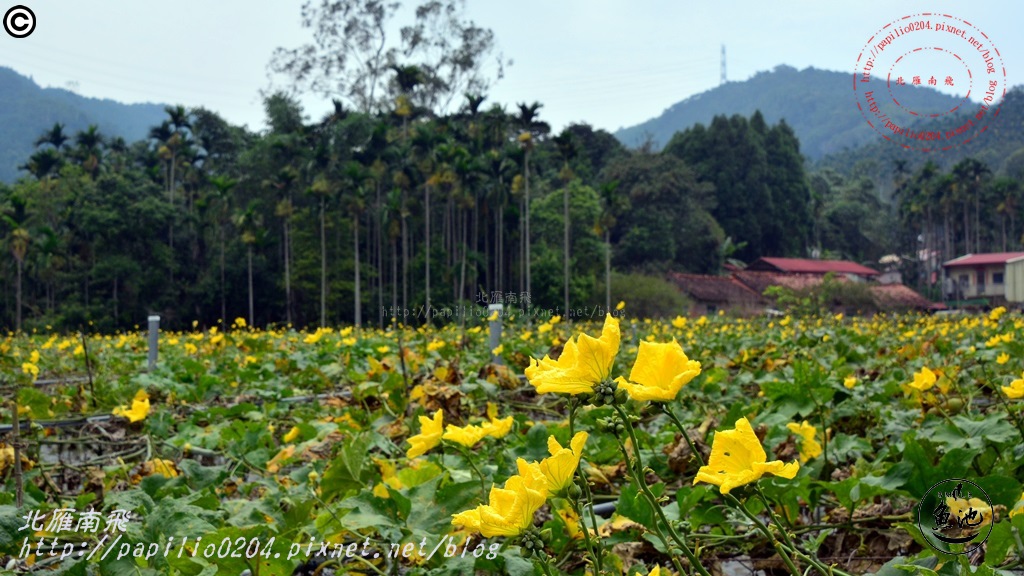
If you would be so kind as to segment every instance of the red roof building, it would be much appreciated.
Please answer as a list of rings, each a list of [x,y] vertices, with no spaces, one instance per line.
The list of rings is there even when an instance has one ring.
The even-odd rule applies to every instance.
[[[715,276],[681,273],[669,273],[669,280],[676,284],[689,298],[691,304],[689,312],[690,316],[698,316],[716,312],[720,310],[728,310],[735,313],[746,314],[759,312],[767,302],[763,297],[732,277],[726,276]]]
[[[824,275],[830,272],[839,275],[852,276],[864,280],[870,279],[879,275],[878,271],[856,263],[847,261],[765,257],[752,262],[745,270],[752,271],[759,271],[778,272],[790,274],[805,274]]]
[[[968,254],[943,263],[946,273],[944,291],[947,298],[955,300],[982,298],[990,299],[994,303],[1000,303],[1004,300],[1020,302],[1024,287],[1020,263],[1024,258],[1024,252],[1002,252],[996,253]]]

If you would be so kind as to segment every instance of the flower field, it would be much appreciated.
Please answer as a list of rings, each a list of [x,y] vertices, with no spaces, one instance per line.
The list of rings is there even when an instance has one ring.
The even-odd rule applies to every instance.
[[[486,322],[440,328],[254,330],[239,320],[227,328],[161,333],[158,368],[146,371],[147,344],[143,333],[96,335],[35,334],[0,338],[0,381],[5,397],[0,465],[0,573],[87,574],[574,574],[993,574],[1022,567],[1024,521],[1024,317],[998,309],[987,315],[738,319],[721,316],[655,321],[630,318],[628,308],[602,322],[571,324],[557,317],[532,322],[506,317],[500,347],[489,346]],[[50,521],[60,512],[131,512],[123,530],[73,530]],[[930,487],[947,479],[966,479],[984,493],[929,496]],[[77,551],[99,549],[105,533],[122,538],[111,554],[79,555]],[[11,444],[15,397],[20,435],[18,459]],[[368,541],[380,555],[345,554]],[[936,526],[935,508],[942,508],[954,527]],[[71,557],[59,558],[67,542],[76,547]]]

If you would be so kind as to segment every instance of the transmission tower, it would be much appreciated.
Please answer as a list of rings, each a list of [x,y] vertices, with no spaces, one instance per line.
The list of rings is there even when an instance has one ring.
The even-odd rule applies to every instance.
[[[721,68],[720,85],[727,83],[726,68],[726,50],[724,44],[721,47]]]

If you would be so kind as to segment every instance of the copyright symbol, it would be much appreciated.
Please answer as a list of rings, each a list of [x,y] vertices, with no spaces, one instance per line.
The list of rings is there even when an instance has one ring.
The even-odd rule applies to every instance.
[[[4,15],[3,24],[4,30],[11,36],[15,38],[26,38],[34,32],[36,25],[35,14],[28,7],[21,5],[16,5],[8,10]]]

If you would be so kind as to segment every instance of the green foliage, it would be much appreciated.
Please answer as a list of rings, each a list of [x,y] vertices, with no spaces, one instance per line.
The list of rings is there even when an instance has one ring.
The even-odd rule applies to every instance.
[[[845,281],[836,278],[832,272],[824,277],[822,282],[803,289],[794,289],[783,286],[771,286],[765,290],[765,296],[772,298],[779,307],[793,314],[807,316],[820,314],[823,310],[846,311],[851,313],[866,314],[877,310],[877,304],[868,285],[859,282]]]
[[[646,135],[651,135],[655,149],[669,142],[676,132],[687,130],[697,124],[709,124],[715,116],[736,114],[749,116],[760,110],[768,123],[776,123],[785,119],[800,139],[804,153],[812,159],[881,140],[857,112],[849,92],[849,73],[810,68],[800,70],[780,64],[770,71],[764,71],[743,82],[731,81],[672,105],[659,117],[615,132],[616,137],[628,146],[638,146]],[[920,87],[914,97],[921,102],[922,109],[949,109],[959,104],[958,98]],[[884,80],[872,79],[872,83],[883,93],[886,89]],[[882,142],[888,150],[893,148],[890,142]]]
[[[688,302],[675,285],[662,277],[637,273],[612,273],[612,305],[620,301],[626,301],[629,315],[641,318],[670,318],[680,315],[685,315],[688,308]],[[597,285],[595,299],[604,293],[604,286],[602,282]]]

